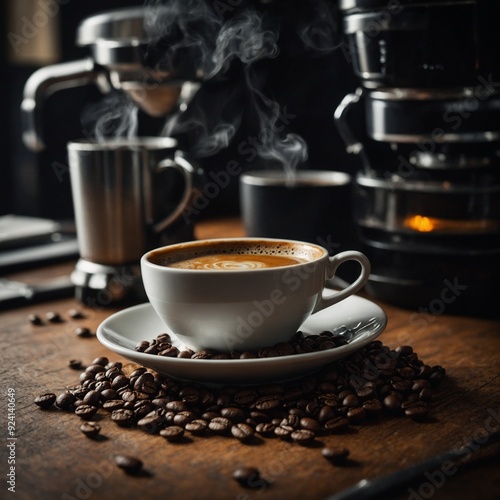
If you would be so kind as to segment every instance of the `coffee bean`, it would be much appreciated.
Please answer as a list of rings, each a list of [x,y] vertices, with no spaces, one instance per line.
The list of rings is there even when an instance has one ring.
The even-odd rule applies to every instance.
[[[193,412],[189,411],[181,411],[174,416],[173,421],[174,424],[181,427],[185,427],[185,425],[192,421],[196,418],[196,416]]]
[[[350,452],[347,448],[340,448],[326,447],[322,449],[322,456],[332,463],[337,465],[341,465],[345,463],[348,457]]]
[[[106,371],[106,366],[109,362],[109,359],[106,357],[98,357],[93,360],[91,364],[94,365],[99,365],[103,366],[104,370],[102,371]]]
[[[260,478],[260,471],[255,467],[248,467],[239,467],[233,471],[232,477],[237,481],[243,486],[249,488],[262,487],[262,481]]]
[[[154,434],[159,432],[164,426],[165,421],[165,417],[153,411],[149,413],[143,417],[137,422],[137,426],[142,430],[150,434]]]
[[[365,401],[363,404],[363,409],[369,414],[376,415],[374,414],[379,414],[381,413],[383,409],[383,405],[381,401],[377,399],[372,399]]]
[[[234,407],[228,407],[221,409],[220,413],[222,417],[225,417],[229,419],[234,422],[241,422],[245,420],[246,419],[246,415],[244,411],[238,408]]]
[[[163,429],[160,431],[160,435],[168,441],[173,442],[177,442],[181,440],[184,435],[184,430],[182,427],[176,426],[170,426]]]
[[[109,401],[110,400],[114,400],[118,398],[118,394],[115,390],[110,388],[105,388],[107,389],[100,390],[100,397],[103,402]]]
[[[42,320],[38,315],[34,314],[29,314],[28,317],[28,321],[33,325],[38,326],[43,325],[43,321]]]
[[[394,394],[390,394],[384,398],[383,403],[386,408],[392,411],[396,411],[400,410],[401,406],[401,402],[399,398]]]
[[[54,311],[50,311],[45,314],[47,320],[52,323],[57,323],[62,322],[62,318],[61,318],[60,314]]]
[[[210,421],[208,425],[209,429],[216,433],[221,434],[225,433],[230,429],[232,424],[230,420],[224,417],[215,417]]]
[[[275,424],[262,422],[257,424],[255,428],[256,432],[264,436],[270,436],[274,435],[274,432],[276,428]]]
[[[290,436],[293,441],[298,443],[301,444],[308,444],[312,442],[315,438],[316,436],[314,432],[310,430],[306,429],[299,429],[294,431],[293,431]]]
[[[108,400],[103,403],[102,408],[110,412],[114,411],[115,410],[121,409],[124,407],[124,403],[122,400],[114,399],[112,400]]]
[[[98,410],[97,406],[93,406],[86,404],[80,404],[82,405],[78,405],[75,409],[75,414],[79,416],[81,418],[85,420],[89,420],[95,415]]]
[[[57,396],[53,393],[47,393],[36,397],[34,401],[36,405],[43,409],[47,409],[53,405],[56,401]]]
[[[124,375],[119,375],[112,379],[111,387],[115,390],[119,390],[121,388],[128,387],[129,383],[129,379]]]
[[[189,409],[187,405],[182,401],[176,400],[172,401],[169,401],[166,406],[166,409],[170,411],[178,412],[185,411],[189,411]]]
[[[254,438],[255,431],[250,425],[243,423],[237,423],[231,427],[231,432],[232,436],[245,443],[249,442]]]
[[[195,419],[185,424],[187,425],[185,425],[184,429],[188,431],[194,435],[202,435],[206,433],[206,430],[208,426],[208,422],[202,419]]]
[[[126,409],[114,409],[111,414],[111,418],[114,422],[120,426],[125,427],[130,427],[134,422],[134,418],[135,416],[132,410]]]
[[[366,385],[359,388],[356,392],[356,396],[362,400],[366,400],[375,398],[376,394],[376,392],[375,388],[370,385]]]
[[[353,408],[350,408],[346,415],[350,423],[358,423],[364,420],[366,416],[366,412],[364,408],[362,407],[357,407]]]
[[[82,361],[77,359],[72,359],[68,362],[68,366],[72,369],[78,370],[82,368]]]
[[[118,455],[114,458],[117,466],[121,468],[126,472],[131,474],[135,474],[142,470],[143,462],[138,458],[127,455]]]
[[[404,409],[405,416],[409,417],[415,420],[422,420],[426,418],[428,414],[428,405],[423,402],[419,402],[406,406]]]
[[[345,418],[339,416],[332,419],[326,422],[325,421],[324,428],[327,430],[333,433],[337,432],[341,432],[345,430],[349,427],[349,419]]]
[[[67,410],[71,409],[74,405],[76,398],[74,395],[69,392],[64,392],[60,394],[56,398],[55,402],[56,406],[63,410]]]
[[[193,354],[190,359],[201,359],[203,360],[210,359],[216,354],[211,351],[206,350],[200,351],[193,353]]]
[[[83,399],[84,403],[88,404],[89,405],[96,406],[99,404],[100,398],[100,394],[99,392],[94,390],[90,390],[90,391],[86,393]]]
[[[280,406],[282,402],[282,398],[277,395],[269,395],[267,396],[263,396],[257,399],[255,403],[255,407],[259,410],[268,411],[272,409],[276,408]]]
[[[292,427],[284,425],[280,425],[275,428],[274,433],[277,437],[284,439],[288,438],[290,435],[294,430]]]
[[[150,345],[148,341],[141,341],[135,346],[135,350],[139,352],[145,352],[147,348],[148,349]]]
[[[93,422],[85,422],[81,424],[80,429],[82,433],[86,436],[90,438],[94,438],[100,433],[101,427],[97,424]]]
[[[300,428],[308,430],[314,432],[320,432],[324,429],[323,428],[319,423],[319,422],[312,418],[308,417],[305,417],[300,419]]]
[[[158,352],[159,357],[160,356],[169,357],[177,357],[179,353],[179,349],[174,346],[170,346]]]
[[[233,398],[235,403],[239,405],[248,405],[254,402],[257,398],[257,393],[255,390],[249,389],[244,389],[246,390],[241,390],[236,393]]]
[[[73,319],[81,319],[85,317],[84,313],[79,309],[73,308],[67,311],[68,316],[72,318]]]
[[[77,327],[74,331],[75,335],[81,338],[88,338],[92,336],[90,329],[86,327]]]

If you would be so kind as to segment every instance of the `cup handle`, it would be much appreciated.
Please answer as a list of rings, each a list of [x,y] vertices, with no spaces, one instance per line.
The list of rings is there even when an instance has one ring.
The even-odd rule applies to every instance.
[[[168,158],[159,162],[158,169],[162,170],[168,168],[172,168],[178,171],[183,177],[185,186],[181,201],[173,212],[167,217],[153,225],[153,229],[156,233],[160,233],[177,220],[182,214],[188,205],[193,195],[193,176],[195,175],[196,171],[195,167],[187,160],[181,152],[176,152],[173,160]]]
[[[356,251],[346,251],[329,258],[329,262],[327,266],[325,279],[328,280],[334,277],[337,270],[340,265],[345,262],[351,260],[357,261],[361,267],[361,272],[357,279],[345,289],[339,291],[332,296],[326,297],[322,294],[318,300],[313,310],[312,314],[317,312],[339,302],[360,290],[369,278],[371,267],[369,260],[363,253]]]

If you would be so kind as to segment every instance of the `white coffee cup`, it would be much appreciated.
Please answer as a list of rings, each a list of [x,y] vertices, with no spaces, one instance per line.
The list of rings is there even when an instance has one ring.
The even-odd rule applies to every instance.
[[[290,340],[309,316],[344,299],[360,290],[369,278],[370,264],[366,256],[356,251],[346,251],[330,257],[326,249],[318,245],[298,241],[267,238],[226,238],[187,242],[159,248],[146,253],[141,260],[142,277],[147,295],[155,311],[173,334],[188,347],[194,350],[211,349],[224,352],[256,350]],[[332,279],[341,263],[352,260],[357,261],[362,268],[356,280],[346,288],[327,297],[323,293],[326,281]]]

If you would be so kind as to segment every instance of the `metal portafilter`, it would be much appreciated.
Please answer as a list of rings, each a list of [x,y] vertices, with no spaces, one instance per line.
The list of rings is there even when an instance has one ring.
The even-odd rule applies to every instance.
[[[26,145],[34,151],[42,151],[45,147],[41,126],[44,98],[50,94],[62,89],[76,87],[94,83],[104,95],[113,89],[123,92],[129,96],[137,106],[150,116],[159,117],[186,110],[187,105],[196,93],[204,76],[203,71],[197,65],[198,58],[186,56],[185,51],[180,50],[172,57],[162,59],[162,54],[167,53],[168,44],[179,44],[182,33],[175,30],[171,37],[160,40],[152,39],[148,32],[146,20],[147,10],[141,7],[106,12],[89,17],[80,23],[76,36],[76,44],[83,47],[88,47],[90,54],[87,58],[44,67],[34,72],[25,84],[23,101],[21,106],[24,122],[23,138]],[[169,8],[165,5],[157,14],[164,18],[169,17]],[[157,52],[154,46],[159,42],[165,52]]]

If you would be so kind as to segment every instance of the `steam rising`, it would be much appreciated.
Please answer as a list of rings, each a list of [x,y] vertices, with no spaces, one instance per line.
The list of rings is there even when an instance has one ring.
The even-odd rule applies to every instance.
[[[307,159],[307,144],[298,134],[279,134],[275,125],[280,116],[279,106],[264,95],[261,89],[261,83],[255,70],[255,64],[262,60],[275,58],[279,54],[278,41],[278,26],[265,26],[262,14],[253,10],[245,10],[225,20],[201,0],[174,0],[166,3],[160,0],[147,0],[146,28],[152,40],[164,40],[174,37],[175,41],[168,46],[158,62],[160,66],[168,68],[175,64],[176,54],[187,49],[197,73],[208,79],[221,76],[228,72],[233,61],[239,61],[244,68],[245,82],[259,121],[261,145],[257,146],[259,156],[266,160],[273,160],[281,162],[291,177],[297,165]],[[208,157],[228,146],[238,127],[242,115],[236,114],[230,98],[219,110],[192,110],[193,117],[186,121],[174,117],[167,121],[164,131],[165,135],[190,130],[197,130],[198,139],[191,153],[196,157]]]
[[[278,43],[279,27],[277,23],[271,24],[257,10],[241,9],[227,20],[214,9],[216,2],[200,0],[145,0],[145,30],[149,40],[145,56],[147,63],[155,70],[174,75],[185,71],[201,81],[222,78],[236,62],[243,68],[244,81],[250,102],[259,122],[259,143],[257,151],[261,159],[281,162],[291,180],[298,164],[307,160],[307,146],[303,138],[294,133],[287,133],[277,126],[281,111],[278,103],[266,96],[263,90],[265,76],[256,69],[258,62],[277,57],[279,52]],[[185,103],[180,106],[180,113],[172,115],[166,120],[162,134],[169,135],[190,131],[196,131],[196,141],[191,152],[197,158],[208,157],[227,147],[240,124],[242,111],[234,101],[234,95],[229,95],[223,103],[206,103],[193,109]],[[313,19],[306,19],[298,28],[298,36],[306,48],[321,52],[335,49],[335,21],[324,0],[313,0]],[[113,136],[134,136],[137,132],[137,108],[126,96],[113,96],[103,107],[96,124],[96,138],[109,136],[109,123],[113,124]],[[183,119],[182,110],[189,107],[189,119]],[[188,80],[183,86],[198,85]]]
[[[83,117],[83,121],[90,121],[94,118],[94,132],[95,138],[98,142],[102,142],[107,138],[133,138],[137,137],[138,121],[138,109],[134,102],[125,94],[117,93],[109,93],[97,105],[97,107],[87,109]]]

